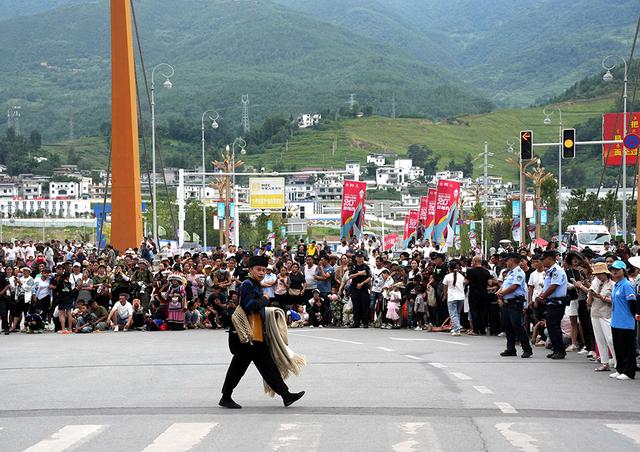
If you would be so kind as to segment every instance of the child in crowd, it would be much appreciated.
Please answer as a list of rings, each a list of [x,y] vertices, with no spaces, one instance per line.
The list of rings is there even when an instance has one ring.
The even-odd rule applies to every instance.
[[[300,306],[294,304],[287,312],[287,322],[290,328],[302,328],[304,325],[304,308],[301,304]]]
[[[338,294],[338,288],[333,286],[332,292],[329,296],[330,305],[332,316],[332,326],[341,326],[343,318],[343,307],[344,303]]]
[[[42,318],[40,314],[36,311],[35,307],[32,307],[29,312],[25,318],[25,326],[26,332],[30,334],[35,334],[33,333],[39,334],[44,331],[44,323]]]
[[[415,293],[410,293],[407,299],[406,303],[407,325],[406,323],[408,329],[412,329],[415,328],[416,321],[415,320]]]
[[[400,317],[399,313],[400,309],[400,302],[401,296],[399,291],[394,291],[390,293],[390,298],[387,304],[387,311],[386,316],[393,324],[394,329],[400,327]]]
[[[426,306],[427,306],[425,295],[424,286],[418,285],[415,289],[416,295],[414,308],[415,312],[415,318],[417,325],[415,328],[417,330],[423,330],[425,327],[425,314],[427,314]]]

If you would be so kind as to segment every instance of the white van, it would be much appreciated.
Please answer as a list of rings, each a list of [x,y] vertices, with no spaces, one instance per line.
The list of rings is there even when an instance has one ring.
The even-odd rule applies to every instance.
[[[582,251],[587,247],[599,254],[603,249],[605,242],[611,243],[612,238],[607,227],[599,221],[579,221],[578,224],[568,226],[563,238],[563,242],[567,245],[567,249],[577,251]]]

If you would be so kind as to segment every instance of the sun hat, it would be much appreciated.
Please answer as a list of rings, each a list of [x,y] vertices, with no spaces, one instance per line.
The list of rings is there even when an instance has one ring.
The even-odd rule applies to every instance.
[[[593,265],[593,269],[592,272],[594,275],[601,274],[610,274],[610,272],[605,262],[598,262]]]

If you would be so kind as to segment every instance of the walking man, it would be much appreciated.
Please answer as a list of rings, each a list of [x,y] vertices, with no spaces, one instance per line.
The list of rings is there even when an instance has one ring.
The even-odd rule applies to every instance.
[[[538,296],[537,303],[546,305],[546,323],[553,352],[547,355],[547,358],[556,359],[564,359],[566,354],[561,327],[561,322],[564,315],[568,284],[566,274],[563,268],[556,263],[556,251],[544,251],[542,263],[545,269],[545,275],[543,289],[542,293]]]
[[[277,394],[281,396],[285,407],[289,406],[302,397],[306,392],[291,393],[282,378],[269,350],[265,326],[265,308],[269,301],[263,294],[261,283],[264,278],[269,260],[268,256],[251,256],[248,262],[249,277],[241,284],[239,291],[240,305],[246,313],[252,327],[252,343],[241,343],[237,333],[232,325],[229,331],[229,347],[233,356],[226,375],[222,390],[222,397],[219,402],[220,407],[235,409],[242,408],[232,398],[232,393],[244,375],[249,366],[253,362],[264,380],[273,390]]]

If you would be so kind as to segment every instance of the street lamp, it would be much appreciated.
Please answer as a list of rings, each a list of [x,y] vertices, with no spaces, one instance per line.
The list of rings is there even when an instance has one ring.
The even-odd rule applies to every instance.
[[[602,66],[606,71],[603,77],[603,82],[610,82],[615,78],[611,72],[616,66],[616,64],[607,64],[608,60],[617,58],[624,63],[623,97],[623,139],[627,134],[627,97],[628,75],[628,67],[626,59],[620,56],[614,55],[607,55],[602,61]],[[623,143],[622,150],[622,205],[623,239],[623,241],[627,242],[627,207],[626,209],[627,200],[626,153],[626,149]]]
[[[240,147],[242,156],[246,154],[246,150],[245,150],[247,143],[241,136],[233,140],[232,147],[232,165],[233,171],[232,182],[232,186],[234,194],[233,196],[235,212],[237,212],[238,207],[237,194],[235,179],[236,166],[235,159],[235,147],[237,143]],[[236,247],[238,245],[239,229],[239,224],[235,224],[234,231],[234,237],[233,242]]]
[[[159,247],[158,237],[157,202],[156,157],[156,139],[155,116],[155,74],[156,70],[161,69],[161,75],[166,78],[162,86],[166,89],[170,89],[174,86],[169,79],[174,75],[174,68],[170,65],[166,63],[161,63],[153,68],[151,76],[151,105],[152,127],[152,197],[153,219],[153,234],[155,245]]]
[[[202,202],[203,224],[203,247],[206,252],[207,234],[206,203],[206,178],[205,174],[206,170],[205,163],[205,117],[208,116],[208,118],[211,122],[212,129],[218,129],[219,126],[218,121],[220,116],[216,110],[207,110],[202,114],[201,121],[201,133],[202,155],[202,194],[201,198]]]
[[[556,107],[549,112],[544,107],[543,112],[545,116],[544,125],[547,126],[552,124],[551,116],[557,111],[559,115],[559,135],[558,158],[558,233],[558,244],[561,251],[562,249],[562,209],[561,205],[562,201],[561,199],[562,181],[562,130],[563,128],[562,113],[561,109]]]

